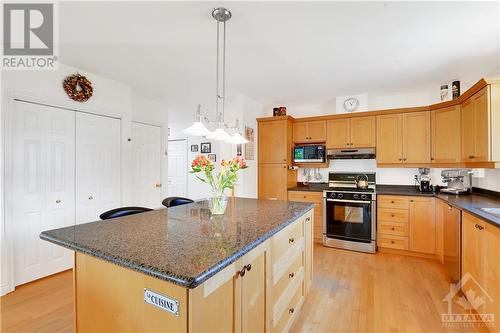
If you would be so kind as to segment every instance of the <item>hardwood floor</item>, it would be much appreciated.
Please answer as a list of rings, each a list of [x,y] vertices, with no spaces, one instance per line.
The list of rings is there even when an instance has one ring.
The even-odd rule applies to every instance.
[[[18,287],[15,291],[0,298],[0,325],[2,333],[21,332],[25,333],[30,332],[48,332],[52,333],[61,332],[73,332],[74,319],[73,280],[72,273],[72,269],[58,274],[35,281]]]
[[[373,255],[328,248],[316,245],[314,249],[314,280],[310,293],[304,302],[303,309],[290,332],[406,332],[410,333],[423,332],[488,332],[485,328],[476,329],[472,328],[444,328],[441,323],[441,313],[447,313],[447,303],[442,301],[449,291],[449,278],[444,268],[438,261],[392,254],[380,253]],[[459,311],[458,306],[454,306],[453,311]]]
[[[392,333],[405,332],[409,333],[424,332],[486,332],[485,329],[464,328],[447,329],[442,327],[440,314],[447,312],[447,304],[442,301],[449,289],[448,277],[443,267],[436,261],[385,253],[372,255],[315,246],[314,263],[314,280],[310,293],[304,303],[303,310],[290,332],[388,332]],[[73,305],[72,272],[68,271],[19,287],[12,293],[0,298],[1,318],[1,332],[72,332],[74,326]]]

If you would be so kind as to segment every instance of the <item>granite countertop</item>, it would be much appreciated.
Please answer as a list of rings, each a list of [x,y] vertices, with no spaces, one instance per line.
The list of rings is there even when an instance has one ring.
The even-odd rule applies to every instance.
[[[288,189],[288,191],[302,191],[317,192],[321,192],[324,190],[328,189],[328,183],[308,183],[308,185],[305,185],[298,181],[297,186]]]
[[[229,198],[226,214],[219,216],[211,216],[207,201],[201,201],[190,204],[107,220],[88,223],[42,232],[40,238],[76,251],[80,252],[189,288],[194,288],[275,234],[314,207],[313,204],[306,203],[238,198]]]

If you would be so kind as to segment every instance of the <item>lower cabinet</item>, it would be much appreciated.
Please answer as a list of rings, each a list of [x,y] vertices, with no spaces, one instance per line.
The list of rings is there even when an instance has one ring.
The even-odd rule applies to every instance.
[[[418,253],[436,255],[436,228],[434,208],[435,200],[433,197],[418,197],[381,195],[377,197],[377,243],[379,248],[386,249],[405,250]]]
[[[500,228],[490,225],[482,220],[468,213],[463,212],[462,219],[462,290],[472,305],[478,304],[474,309],[481,314],[492,314],[497,321],[500,316],[500,260],[498,256],[500,252]],[[498,324],[489,329],[494,332],[500,332],[500,328]],[[478,297],[483,297],[484,302],[475,302]]]
[[[288,200],[290,201],[307,202],[315,204],[314,213],[313,238],[315,243],[322,243],[323,231],[323,215],[324,203],[323,196],[322,192],[300,191],[288,191]]]

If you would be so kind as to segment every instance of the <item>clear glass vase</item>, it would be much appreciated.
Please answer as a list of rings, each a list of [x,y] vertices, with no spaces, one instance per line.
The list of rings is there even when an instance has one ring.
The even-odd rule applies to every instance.
[[[208,203],[210,211],[213,215],[220,215],[224,214],[227,206],[228,201],[228,197],[226,195],[222,194],[214,194],[212,197],[208,198]]]

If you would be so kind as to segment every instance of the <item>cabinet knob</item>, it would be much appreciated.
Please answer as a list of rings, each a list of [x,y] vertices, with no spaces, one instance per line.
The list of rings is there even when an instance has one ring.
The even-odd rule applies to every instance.
[[[59,203],[61,203],[61,201],[62,200],[58,199],[54,202]]]
[[[308,223],[310,221],[310,217],[307,217],[306,220]]]
[[[403,159],[402,158],[398,158],[398,161],[402,161]]]
[[[283,159],[284,162],[286,162],[286,159]]]
[[[286,166],[282,167],[286,169],[288,167]]]
[[[290,314],[293,314],[294,312],[294,308],[290,308],[289,311]]]
[[[292,272],[290,273],[289,274],[289,278],[293,278],[294,277],[294,273]]]
[[[394,227],[390,227],[392,228],[390,229],[394,231],[396,229]]]
[[[484,228],[484,227],[478,224],[475,224],[475,228],[480,229],[478,230],[483,230]]]
[[[470,159],[473,159],[474,157],[475,156],[471,155],[467,157]]]
[[[244,277],[246,271],[244,266],[238,273],[238,274],[240,277]]]
[[[393,214],[391,214],[391,217],[395,217],[395,215]]]
[[[408,159],[404,158],[403,157],[403,161],[406,161]]]
[[[414,202],[414,200],[410,200],[410,202]]]
[[[435,160],[433,159],[435,158],[431,157],[431,161]]]
[[[391,240],[391,244],[394,244],[396,242],[392,241]]]
[[[88,197],[88,200],[93,200],[94,198],[92,195]]]
[[[245,267],[246,270],[249,271],[250,271],[252,267],[251,264],[247,264]]]
[[[394,204],[396,202],[392,201],[391,200],[391,204]]]
[[[295,241],[293,237],[292,237],[290,238],[289,239],[289,243],[291,244],[295,242],[293,241]]]

